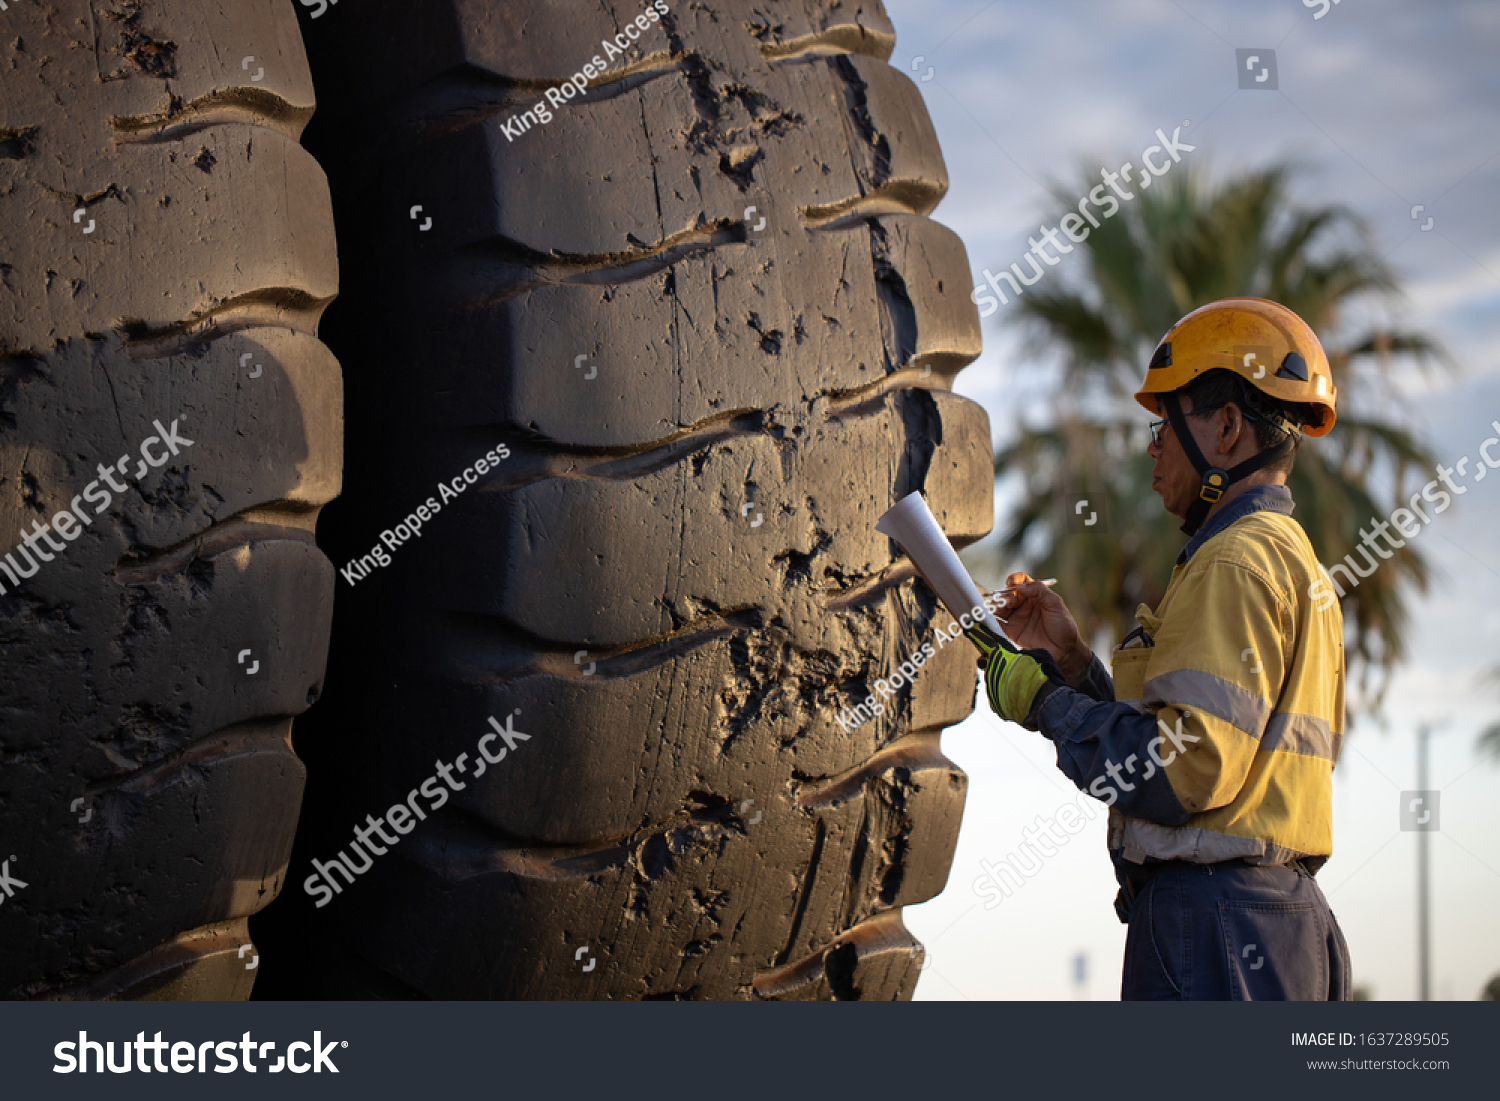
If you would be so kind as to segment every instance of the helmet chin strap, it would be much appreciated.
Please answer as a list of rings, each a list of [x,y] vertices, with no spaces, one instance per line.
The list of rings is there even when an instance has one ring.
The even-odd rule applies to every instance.
[[[1184,452],[1200,477],[1199,493],[1188,510],[1181,530],[1192,537],[1200,529],[1212,507],[1222,499],[1228,487],[1267,465],[1291,453],[1294,443],[1290,432],[1279,443],[1258,453],[1227,471],[1208,463],[1189,429],[1175,392],[1160,395],[1159,401]]]

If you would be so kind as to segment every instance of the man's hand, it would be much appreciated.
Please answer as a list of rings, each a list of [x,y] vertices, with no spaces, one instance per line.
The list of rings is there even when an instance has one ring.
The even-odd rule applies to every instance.
[[[1023,648],[1044,650],[1055,660],[1068,684],[1074,687],[1080,682],[1092,658],[1092,652],[1083,640],[1077,626],[1064,601],[1048,587],[1022,573],[1012,573],[1006,581],[1008,592],[987,594],[1005,603],[1006,618],[1003,622],[1008,636]]]
[[[1030,719],[1035,709],[1054,688],[1063,684],[1063,675],[1049,653],[1040,649],[1016,651],[981,623],[964,632],[980,651],[987,697],[992,709],[1003,718],[1035,730],[1039,727]]]

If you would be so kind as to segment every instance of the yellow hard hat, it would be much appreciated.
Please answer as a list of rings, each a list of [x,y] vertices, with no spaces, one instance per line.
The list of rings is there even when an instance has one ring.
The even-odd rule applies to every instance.
[[[1326,355],[1314,331],[1293,311],[1275,302],[1251,297],[1221,299],[1196,309],[1178,321],[1161,340],[1150,361],[1145,382],[1135,398],[1147,411],[1157,412],[1155,396],[1176,391],[1209,370],[1224,369],[1240,375],[1261,392],[1282,402],[1311,404],[1322,411],[1321,423],[1301,428],[1308,437],[1328,434],[1335,421],[1336,393]]]

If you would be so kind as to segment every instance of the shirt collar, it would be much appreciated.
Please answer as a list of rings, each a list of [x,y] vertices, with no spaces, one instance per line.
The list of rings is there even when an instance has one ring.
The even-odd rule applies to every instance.
[[[1189,541],[1180,552],[1176,560],[1178,565],[1184,565],[1205,542],[1222,531],[1234,522],[1255,511],[1268,510],[1290,516],[1295,506],[1289,489],[1285,485],[1271,484],[1262,484],[1246,490],[1210,518]]]

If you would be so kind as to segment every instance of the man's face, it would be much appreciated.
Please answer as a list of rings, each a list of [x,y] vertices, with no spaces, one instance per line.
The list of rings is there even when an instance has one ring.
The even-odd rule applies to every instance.
[[[1172,424],[1168,422],[1160,428],[1161,444],[1148,445],[1148,454],[1154,458],[1152,489],[1162,497],[1164,509],[1179,518],[1185,518],[1201,487],[1201,480],[1183,449]],[[1185,417],[1185,423],[1195,436],[1205,456],[1211,455],[1213,417]],[[1193,409],[1192,399],[1184,394],[1178,394],[1180,409],[1185,415]],[[1165,417],[1165,411],[1158,400],[1159,415]]]

